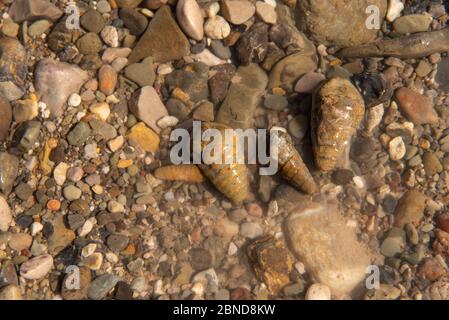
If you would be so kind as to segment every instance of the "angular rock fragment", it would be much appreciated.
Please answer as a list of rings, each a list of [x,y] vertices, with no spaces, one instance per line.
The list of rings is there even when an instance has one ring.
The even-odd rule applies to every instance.
[[[150,22],[147,29],[134,48],[129,57],[129,64],[141,61],[140,60],[149,56],[153,57],[155,62],[164,62],[179,59],[189,54],[190,50],[190,46],[188,40],[179,27],[173,17],[169,6],[162,6],[156,13]]]
[[[52,117],[56,118],[62,116],[65,110],[65,104],[69,96],[73,93],[78,93],[80,90],[82,85],[87,81],[89,77],[87,72],[82,70],[78,67],[67,63],[56,61],[50,58],[40,60],[35,71],[35,85],[37,90],[41,97],[41,101],[45,103],[49,109]]]
[[[217,121],[228,125],[234,128],[247,128],[251,127],[254,116],[254,112],[256,108],[261,101],[263,93],[268,83],[268,79],[264,71],[256,64],[250,64],[247,66],[240,66],[233,79],[226,97],[222,104],[217,116]]]
[[[276,294],[290,282],[289,275],[292,269],[292,258],[282,242],[269,237],[265,237],[252,242],[248,247],[248,256],[253,267],[257,277],[267,285],[268,289],[272,294]]]
[[[159,96],[153,87],[147,86],[135,92],[130,102],[129,107],[130,111],[140,120],[141,120],[157,133],[159,133],[160,129],[157,125],[157,121],[164,117],[168,115],[167,111]]]

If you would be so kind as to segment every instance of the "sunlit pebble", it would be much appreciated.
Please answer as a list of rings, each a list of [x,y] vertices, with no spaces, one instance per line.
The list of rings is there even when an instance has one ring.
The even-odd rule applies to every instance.
[[[79,122],[86,114],[86,112],[82,111],[83,112],[78,112],[76,116],[76,118]]]
[[[110,169],[110,168],[111,167],[107,166],[103,168],[102,167],[102,172],[105,174],[109,173]]]
[[[68,101],[70,106],[76,107],[80,105],[81,103],[81,96],[75,93],[73,94],[71,94]]]
[[[298,273],[302,275],[303,274],[306,272],[305,267],[305,265],[301,262],[296,262],[294,265],[295,269],[299,272]]]
[[[88,257],[95,252],[97,248],[97,244],[93,243],[92,243],[90,244],[89,244],[84,247],[83,248],[81,252],[82,257],[88,258],[86,257]]]
[[[357,187],[361,189],[364,188],[365,184],[365,182],[363,178],[364,177],[356,176],[354,178],[353,176],[353,181]]]
[[[118,258],[117,255],[111,252],[106,252],[106,260],[107,260],[111,263],[116,263],[118,262]]]
[[[34,236],[38,234],[43,228],[43,225],[41,223],[37,222],[33,222],[30,228],[31,232],[31,235]]]
[[[153,161],[152,158],[147,156],[144,160],[146,165],[150,165]]]
[[[231,256],[236,254],[238,250],[238,248],[235,244],[234,242],[231,242],[228,249],[228,255]]]
[[[9,19],[10,18],[8,13],[6,11],[5,14],[4,12],[2,16],[3,18],[4,19]]]
[[[151,18],[155,15],[154,14],[151,10],[145,8],[141,10],[141,13],[146,16]]]
[[[274,0],[264,0],[264,2],[274,7],[276,7],[276,1]]]

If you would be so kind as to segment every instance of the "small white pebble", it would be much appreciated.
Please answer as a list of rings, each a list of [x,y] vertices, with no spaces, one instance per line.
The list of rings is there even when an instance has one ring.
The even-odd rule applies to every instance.
[[[81,99],[80,95],[74,93],[70,95],[68,102],[70,106],[75,107],[79,106],[81,103]]]

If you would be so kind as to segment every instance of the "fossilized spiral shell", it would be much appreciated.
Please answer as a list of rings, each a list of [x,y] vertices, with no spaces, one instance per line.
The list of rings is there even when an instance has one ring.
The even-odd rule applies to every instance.
[[[221,160],[221,163],[203,164],[198,165],[204,174],[220,192],[221,192],[229,199],[236,204],[242,203],[249,195],[249,189],[248,170],[245,164],[234,163],[228,164]],[[215,129],[219,130],[223,137],[222,144],[222,152],[223,158],[232,154],[235,160],[237,151],[236,146],[238,139],[234,138],[233,140],[232,149],[228,146],[225,145],[225,130],[228,129],[232,132],[232,128],[222,124],[210,122],[204,122],[202,125],[202,132],[203,132],[209,129]],[[202,144],[202,149],[209,143],[204,141]]]
[[[341,78],[333,78],[328,81],[318,90],[313,99],[312,118],[311,124],[313,149],[317,167],[324,171],[332,171],[336,166],[338,161],[344,152],[352,137],[359,126],[363,118],[365,110],[365,104],[361,95],[354,85],[349,80]]]
[[[309,194],[314,194],[317,190],[317,186],[307,167],[304,163],[299,153],[296,149],[290,136],[283,128],[275,127],[271,130],[275,130],[277,134],[274,139],[278,149],[278,162],[282,176],[297,188]]]

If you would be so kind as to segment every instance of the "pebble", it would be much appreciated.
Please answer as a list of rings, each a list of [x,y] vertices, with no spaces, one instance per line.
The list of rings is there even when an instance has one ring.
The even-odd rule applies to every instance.
[[[385,110],[384,109],[383,104],[379,104],[379,105],[373,107],[369,109],[368,110],[366,124],[366,129],[368,133],[372,133],[372,132],[381,122],[383,118]]]
[[[381,28],[387,9],[387,1],[383,0],[361,0],[355,1],[332,0],[323,2],[312,0],[304,0],[300,2],[296,8],[296,24],[299,30],[309,35],[311,39],[325,45],[334,45],[340,47],[350,47],[364,44],[372,42],[377,39],[378,29],[376,25],[367,27],[373,21],[368,18],[370,11],[366,11],[371,4],[378,8],[378,18],[376,21]]]
[[[443,171],[443,167],[439,159],[434,153],[430,152],[426,152],[423,157],[423,161],[424,169],[428,177],[432,177],[436,174],[438,174],[442,172]]]
[[[198,41],[202,40],[204,36],[204,31],[203,27],[204,21],[200,8],[196,0],[178,0],[176,8],[176,13],[177,19],[181,27],[186,34],[191,38]]]
[[[398,18],[394,20],[393,26],[395,31],[401,34],[415,33],[420,32],[426,32],[429,28],[432,21],[432,17],[428,13],[424,14],[415,14],[403,16]]]
[[[9,133],[9,129],[12,121],[12,111],[10,103],[7,100],[0,96],[0,142],[5,140],[7,137]]]
[[[127,246],[129,242],[129,238],[123,235],[119,234],[113,234],[108,237],[106,242],[108,246],[111,250],[115,252],[119,252],[125,249]]]
[[[108,65],[103,65],[100,69],[98,73],[99,83],[99,90],[105,94],[106,95],[110,95],[114,93],[117,83],[118,77],[117,73],[112,66]]]
[[[45,254],[40,256],[35,257],[23,263],[20,267],[20,274],[24,279],[31,280],[35,280],[40,279],[46,276],[50,271],[53,266],[53,260],[52,256],[48,254]]]
[[[216,39],[220,40],[225,38],[228,37],[231,31],[231,28],[228,22],[221,16],[216,15],[208,19],[207,20],[204,26],[204,31],[207,36],[212,39]]]
[[[171,127],[173,127],[177,125],[179,121],[176,117],[170,116],[164,116],[164,117],[158,120],[156,125],[162,129],[165,129]]]
[[[102,61],[106,63],[112,63],[115,59],[120,58],[127,58],[131,52],[131,48],[106,48],[103,53],[102,57]]]
[[[93,300],[100,300],[104,298],[116,285],[120,279],[120,278],[112,274],[104,274],[93,280],[88,291],[88,297]]]
[[[329,287],[323,284],[315,283],[310,286],[307,290],[306,295],[306,300],[331,300],[331,291]]]
[[[127,137],[130,144],[135,147],[144,152],[151,152],[155,153],[159,148],[160,139],[158,135],[154,131],[148,128],[142,121],[131,128],[130,132]]]
[[[12,38],[16,38],[18,34],[20,26],[20,25],[13,22],[7,22],[5,21],[2,26],[1,29],[2,34],[4,35]]]
[[[26,233],[16,233],[14,234],[13,234],[10,241],[9,242],[9,247],[13,250],[20,252],[23,250],[30,248],[31,245],[33,240],[32,236]]]
[[[108,146],[111,151],[114,152],[120,149],[123,145],[125,141],[124,137],[123,136],[119,136],[109,141],[108,142]]]
[[[22,297],[20,289],[17,285],[13,284],[10,284],[0,289],[0,301],[7,301],[18,300],[22,300]]]
[[[255,222],[246,222],[241,225],[240,229],[240,233],[243,237],[251,239],[255,239],[263,234],[263,232],[262,228],[259,223]]]
[[[190,45],[187,38],[181,30],[173,17],[169,6],[162,6],[155,14],[151,20],[148,27],[137,43],[129,57],[130,64],[138,62],[145,57],[152,56],[155,62],[165,62],[180,59],[189,54],[190,50]]]
[[[130,31],[132,35],[138,36],[142,34],[144,32],[148,25],[148,19],[142,14],[138,11],[134,9],[128,9],[124,8],[126,9],[121,9],[119,14],[121,19],[123,20],[124,24]]]
[[[90,106],[89,110],[94,114],[98,116],[102,121],[107,121],[108,118],[111,112],[108,103],[104,102],[99,102],[101,103],[96,103],[91,106]]]
[[[256,13],[259,18],[264,22],[270,24],[275,24],[277,20],[277,15],[274,7],[271,5],[262,1],[257,1],[256,4]]]
[[[406,147],[404,142],[401,136],[392,139],[389,143],[389,150],[390,158],[395,161],[401,160],[405,155],[406,153]]]
[[[82,192],[81,190],[73,185],[69,185],[63,189],[63,194],[65,198],[69,201],[73,201],[81,198]]]
[[[412,189],[408,191],[402,196],[397,205],[394,213],[395,217],[395,226],[402,227],[409,223],[419,223],[424,216],[424,210],[426,206],[426,198],[421,192]]]
[[[141,120],[157,133],[159,133],[160,129],[157,125],[157,121],[165,116],[168,116],[168,113],[166,109],[159,96],[153,87],[149,86],[145,86],[139,90],[134,93],[131,100],[129,104],[129,108],[132,113],[140,120]]]
[[[66,163],[62,162],[60,162],[55,168],[53,172],[53,176],[56,182],[59,186],[62,186],[66,180],[67,172],[70,166]]]
[[[226,63],[227,62],[223,60],[214,55],[210,50],[206,49],[196,54],[192,54],[191,57],[195,60],[193,61],[198,61],[203,63],[211,67]]]
[[[5,232],[9,229],[9,227],[13,221],[12,212],[6,200],[3,195],[0,194],[0,231]]]
[[[0,189],[4,194],[8,195],[12,189],[15,180],[18,174],[19,166],[19,159],[15,156],[11,154],[4,152],[0,152],[0,162],[3,166],[0,166]]]
[[[108,1],[104,0],[101,0],[97,2],[96,7],[97,11],[103,14],[111,12],[111,6]]]
[[[399,228],[392,228],[382,243],[380,247],[380,251],[384,256],[389,257],[393,257],[397,254],[402,252],[404,250],[406,242],[405,237],[405,231]]]
[[[294,88],[295,92],[302,93],[312,93],[318,85],[326,79],[324,75],[320,73],[317,73],[312,71],[312,72],[307,73],[299,79]]]
[[[106,26],[102,29],[101,34],[101,36],[104,42],[109,46],[113,48],[115,48],[119,46],[119,35],[117,29],[113,26]]]
[[[67,138],[69,144],[76,146],[80,146],[86,142],[91,133],[91,130],[88,124],[84,122],[80,122],[68,133]]]
[[[242,24],[248,20],[254,15],[256,10],[254,5],[250,1],[244,0],[225,0],[222,2],[221,9],[222,13],[225,19],[233,24],[238,25]]]
[[[80,53],[87,55],[94,55],[100,52],[102,47],[102,43],[100,38],[96,33],[90,32],[88,33],[87,33],[77,40],[76,45]]]
[[[241,80],[232,83],[224,100],[217,114],[216,121],[229,125],[235,128],[249,128],[254,120],[254,112],[259,103],[267,85],[268,81],[266,73],[256,64],[251,64],[247,66],[242,66],[237,70],[236,77]],[[246,108],[240,108],[240,106],[245,104]]]
[[[288,101],[285,96],[283,96],[272,94],[270,94],[265,97],[264,102],[264,107],[271,110],[277,111],[281,111],[285,109],[288,105]]]
[[[56,118],[61,117],[65,110],[65,104],[71,94],[80,92],[81,87],[88,79],[88,73],[75,66],[48,58],[46,59],[42,59],[38,64],[35,71],[35,87],[40,96],[40,101],[44,102],[50,111],[51,115]]]
[[[99,11],[91,9],[92,10],[89,10],[81,16],[80,21],[81,26],[89,32],[93,32],[99,34],[104,27],[106,23],[102,15]]]
[[[45,20],[39,20],[30,25],[30,26],[28,30],[29,35],[32,37],[38,37],[45,33],[50,29],[51,25],[51,24],[49,21]]]
[[[388,7],[387,16],[386,16],[388,21],[391,22],[395,21],[399,16],[400,18],[401,13],[404,8],[404,4],[403,4],[402,0],[390,0],[389,3]]]
[[[138,84],[140,87],[151,86],[154,84],[156,77],[153,66],[153,57],[149,57],[145,59],[140,63],[132,64],[126,67],[125,72],[125,76],[132,81]]]
[[[433,103],[431,98],[424,96],[420,95],[412,90],[404,87],[399,89],[395,93],[395,99],[400,109],[404,114],[407,118],[415,124],[434,124],[438,122],[438,116],[433,107]]]
[[[20,23],[26,21],[32,21],[40,18],[43,19],[47,19],[51,21],[55,21],[59,19],[63,14],[61,10],[52,3],[45,0],[15,0],[11,6],[8,12],[9,15],[15,22]]]

